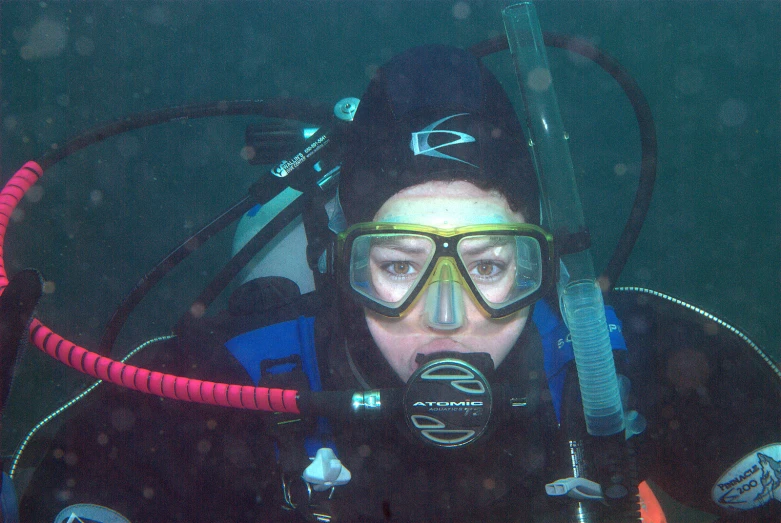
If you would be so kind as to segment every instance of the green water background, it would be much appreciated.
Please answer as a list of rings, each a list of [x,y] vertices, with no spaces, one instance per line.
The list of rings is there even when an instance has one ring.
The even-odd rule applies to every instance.
[[[0,168],[5,179],[22,164],[94,125],[143,111],[194,102],[291,96],[332,103],[345,96],[359,96],[376,68],[400,50],[423,43],[447,43],[464,47],[503,32],[499,2],[423,1],[312,2],[308,1],[69,2],[6,1],[0,4]],[[652,108],[659,140],[658,178],[648,220],[618,284],[648,287],[694,303],[740,328],[778,360],[781,353],[781,238],[779,158],[779,93],[781,66],[777,41],[781,9],[776,1],[541,1],[537,7],[543,29],[583,37],[618,59],[639,83]],[[113,309],[150,266],[215,214],[240,197],[265,170],[241,159],[244,128],[253,118],[235,117],[176,122],[129,133],[77,153],[52,169],[22,205],[6,240],[5,259],[9,273],[24,267],[37,267],[51,284],[39,307],[39,317],[57,332],[84,346],[94,347]],[[605,266],[631,206],[639,169],[639,136],[629,104],[611,78],[577,55],[550,49],[553,76],[570,144],[598,270]],[[120,337],[118,355],[151,336],[165,333],[230,254],[230,231],[197,252],[143,302]],[[23,418],[3,447],[62,397],[84,386],[82,378],[30,350],[14,397],[36,397],[35,404],[16,400],[10,413]],[[508,52],[486,60],[512,94],[517,92]]]

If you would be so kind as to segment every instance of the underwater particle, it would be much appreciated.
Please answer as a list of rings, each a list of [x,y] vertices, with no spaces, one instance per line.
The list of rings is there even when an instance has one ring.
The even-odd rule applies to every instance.
[[[91,15],[87,15],[84,19],[84,22],[87,24],[92,24],[94,23],[94,19]]]
[[[596,54],[594,49],[592,46],[598,44],[590,39],[579,37],[568,43],[566,57],[571,64],[577,67],[584,67],[592,64]]]
[[[42,288],[44,294],[52,294],[54,293],[56,288],[56,284],[52,281],[45,281]]]
[[[379,68],[380,67],[376,64],[370,64],[365,67],[364,72],[367,78],[370,80],[374,78]]]
[[[523,452],[521,459],[524,464],[525,469],[529,471],[540,471],[544,468],[546,460],[545,451],[540,447],[536,445],[532,445]]]
[[[709,336],[713,336],[718,335],[718,332],[719,328],[717,324],[713,322],[708,322],[703,325],[703,330],[705,334]]]
[[[648,333],[652,325],[650,320],[646,317],[642,315],[636,315],[629,318],[627,322],[631,331],[636,333],[643,334]]]
[[[733,127],[741,125],[744,123],[748,115],[748,111],[746,103],[738,99],[727,99],[721,106],[719,113],[719,119],[726,127]]]
[[[66,502],[72,499],[73,495],[72,491],[67,489],[63,489],[61,490],[57,490],[55,496],[58,501],[62,502]]]
[[[621,176],[625,175],[628,170],[626,164],[620,162],[614,165],[614,172],[617,176]]]
[[[463,1],[459,1],[454,4],[452,8],[452,14],[454,18],[460,20],[464,20],[470,16],[471,12],[471,8],[467,3]]]
[[[165,6],[159,5],[148,7],[143,13],[142,18],[148,23],[154,25],[164,25],[168,23],[171,17],[170,12]]]
[[[124,158],[132,158],[138,156],[141,149],[140,140],[134,136],[122,135],[117,138],[117,148],[120,154]]]
[[[101,204],[103,200],[103,193],[100,189],[95,189],[90,192],[90,201],[93,205],[97,206]]]
[[[389,47],[384,47],[380,50],[379,54],[380,60],[384,63],[388,61],[394,56],[395,56],[396,52],[393,48]]]
[[[66,92],[57,96],[56,99],[57,104],[62,107],[68,107],[68,106],[70,102],[69,96]]]
[[[69,221],[64,224],[65,233],[68,239],[74,239],[79,231],[80,225],[77,221]]]
[[[207,422],[207,428],[210,430],[214,430],[217,426],[217,421],[213,419],[209,419]]]
[[[143,488],[143,497],[146,499],[150,499],[154,498],[155,494],[155,492],[153,488],[148,486]]]
[[[75,487],[76,483],[75,479],[73,478],[68,478],[66,481],[66,485],[68,488],[72,488]]]
[[[14,116],[8,116],[3,119],[3,125],[6,131],[12,131],[17,127],[18,121],[16,117]]]
[[[539,396],[540,400],[544,403],[550,403],[552,400],[552,395],[549,390],[545,389],[547,390],[541,390],[539,394],[541,394]]]
[[[81,36],[76,40],[74,44],[74,48],[77,54],[81,56],[90,56],[93,54],[95,47],[93,40],[85,36]]]
[[[74,452],[67,452],[64,456],[64,462],[69,466],[74,466],[78,463],[79,459],[77,454]]]
[[[17,42],[23,42],[29,38],[29,31],[22,27],[17,27],[12,30],[12,35],[13,39]]]
[[[679,351],[670,357],[667,362],[666,375],[667,379],[674,385],[677,391],[682,392],[695,391],[706,384],[711,375],[711,369],[710,364],[706,356],[702,352],[695,350],[686,348]]]
[[[187,230],[192,229],[195,225],[194,221],[191,219],[185,219],[183,223],[183,228]]]
[[[64,449],[58,448],[52,452],[54,458],[58,460],[63,458],[64,454],[65,454],[63,450]]]
[[[366,444],[362,444],[358,449],[358,454],[363,458],[368,458],[371,454],[371,447]]]
[[[12,211],[11,215],[11,219],[14,223],[18,223],[24,220],[25,216],[25,213],[23,209],[19,209],[17,208]]]
[[[235,465],[240,465],[244,468],[248,467],[252,460],[250,458],[252,454],[246,443],[238,438],[228,438],[225,440],[224,451],[224,458]]]
[[[651,279],[652,273],[650,269],[646,267],[642,267],[635,271],[635,276],[642,282],[646,282]]]
[[[131,429],[134,425],[136,420],[136,416],[131,410],[124,408],[117,408],[111,414],[111,419],[112,427],[118,431],[123,432]]]
[[[240,151],[240,156],[243,160],[248,161],[253,159],[256,155],[256,151],[254,147],[247,145],[242,147]]]
[[[200,245],[200,241],[196,238],[192,238],[187,242],[185,243],[184,247],[188,250],[192,252],[193,252],[198,249]]]
[[[197,449],[199,453],[204,454],[208,453],[211,450],[212,446],[211,442],[209,440],[203,439],[204,440],[200,440],[197,444]]]
[[[100,433],[97,438],[97,441],[100,446],[105,446],[107,445],[109,440],[108,435],[104,433]]]
[[[547,90],[550,86],[552,82],[552,78],[549,69],[538,67],[529,72],[526,79],[527,86],[534,91],[541,92]]]
[[[195,318],[199,318],[203,316],[205,312],[206,306],[200,302],[196,302],[191,306],[190,311],[191,315]]]
[[[42,199],[44,192],[44,187],[37,185],[33,185],[25,194],[25,199],[32,203],[38,203]]]
[[[676,89],[683,94],[690,95],[698,93],[703,89],[703,74],[699,69],[693,68],[682,68],[675,73],[674,84]]]
[[[490,478],[485,478],[482,483],[483,488],[486,490],[493,490],[496,486],[496,481],[492,478],[488,477]]]
[[[30,29],[26,43],[22,45],[19,52],[20,56],[23,60],[32,60],[55,57],[61,54],[66,46],[68,38],[68,31],[64,24],[48,18],[42,18]]]

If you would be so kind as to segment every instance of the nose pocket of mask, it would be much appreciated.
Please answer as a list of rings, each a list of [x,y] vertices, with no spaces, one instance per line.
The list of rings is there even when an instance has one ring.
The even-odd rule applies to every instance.
[[[435,273],[427,291],[425,307],[426,316],[429,326],[442,330],[452,330],[463,326],[464,314],[463,291],[461,285],[454,273],[454,269],[450,263],[442,263]]]

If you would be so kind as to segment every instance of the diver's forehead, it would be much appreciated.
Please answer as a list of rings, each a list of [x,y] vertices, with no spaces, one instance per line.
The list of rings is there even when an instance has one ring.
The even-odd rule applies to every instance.
[[[467,182],[429,182],[424,184],[407,188],[392,196],[379,210],[375,216],[374,221],[417,224],[445,228],[450,228],[480,224],[495,224],[524,222],[522,215],[511,210],[505,198],[497,192],[483,190]]]

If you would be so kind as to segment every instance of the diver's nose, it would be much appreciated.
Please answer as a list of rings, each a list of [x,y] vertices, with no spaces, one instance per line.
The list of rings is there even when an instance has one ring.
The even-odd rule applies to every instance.
[[[454,278],[453,269],[449,264],[443,264],[439,269],[427,291],[425,306],[425,317],[427,325],[432,328],[442,330],[454,330],[464,325],[464,305],[463,290],[460,282]]]

